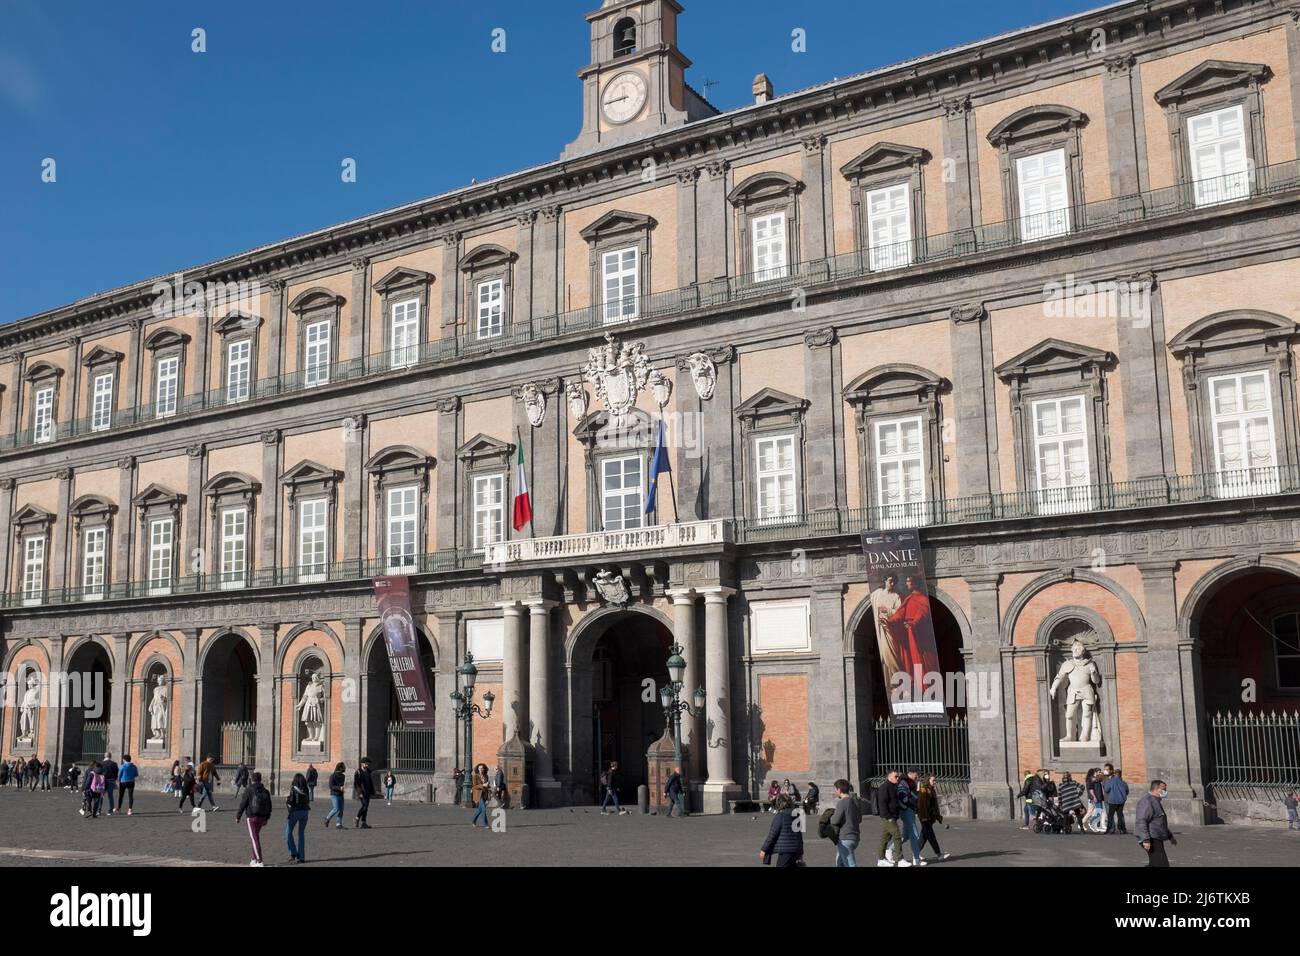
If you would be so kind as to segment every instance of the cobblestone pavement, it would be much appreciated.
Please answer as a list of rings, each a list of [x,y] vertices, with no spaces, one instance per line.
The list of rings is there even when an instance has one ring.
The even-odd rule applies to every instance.
[[[652,815],[601,816],[596,808],[505,812],[505,832],[474,831],[468,826],[469,812],[453,807],[371,802],[370,831],[352,829],[355,802],[348,801],[346,830],[322,827],[328,803],[318,798],[307,827],[307,865],[435,866],[439,865],[738,866],[760,865],[756,854],[772,819],[766,815],[702,816],[671,820]],[[78,815],[80,797],[63,790],[31,793],[0,789],[0,866],[135,866],[246,865],[251,854],[245,825],[235,823],[233,794],[227,789],[218,795],[219,811],[205,814],[206,832],[193,832],[191,815],[177,812],[175,800],[156,793],[137,794],[135,815],[86,819]],[[1000,866],[1143,866],[1146,859],[1132,836],[1036,835],[1008,822],[956,820],[937,834],[944,850],[953,854],[941,867]],[[1281,822],[1275,827],[1208,827],[1184,832],[1169,853],[1174,866],[1295,866],[1300,860],[1300,832],[1289,833]],[[289,865],[283,830],[283,802],[277,798],[274,816],[262,836],[267,865]],[[833,866],[834,846],[810,833],[805,838],[809,866]],[[859,859],[873,864],[879,829],[876,818],[865,817]]]

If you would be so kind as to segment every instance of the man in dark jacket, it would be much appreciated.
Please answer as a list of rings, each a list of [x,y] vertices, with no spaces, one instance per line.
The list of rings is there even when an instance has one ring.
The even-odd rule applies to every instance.
[[[1164,848],[1165,841],[1177,845],[1168,827],[1167,817],[1163,809],[1162,800],[1167,791],[1164,781],[1157,779],[1152,781],[1149,792],[1140,799],[1136,814],[1135,829],[1137,838],[1143,848],[1148,854],[1148,867],[1170,867]]]
[[[254,857],[249,866],[262,867],[263,863],[260,841],[260,832],[270,818],[272,809],[272,799],[270,793],[262,784],[262,775],[254,772],[251,777],[251,784],[245,790],[237,811],[235,819],[237,824],[242,816],[247,816],[247,825],[253,849]]]
[[[898,865],[910,866],[902,857],[902,842],[899,827],[899,810],[898,793],[899,775],[897,771],[890,771],[886,782],[875,791],[876,813],[880,819],[882,827],[878,856],[878,866],[891,866],[896,865],[886,858],[886,850],[890,843],[894,845],[896,854],[899,858]]]
[[[1123,809],[1129,793],[1128,785],[1123,779],[1120,771],[1114,770],[1103,785],[1107,806],[1107,833],[1127,834]]]
[[[111,753],[106,752],[101,762],[101,766],[105,782],[105,793],[109,815],[115,815],[115,797],[118,780],[119,766],[113,761]]]
[[[30,791],[35,791],[38,785],[40,769],[40,762],[34,755],[28,760],[26,768]]]
[[[370,800],[374,796],[375,790],[372,778],[370,762],[368,757],[363,757],[359,767],[354,776],[354,784],[359,802],[359,807],[355,821],[355,827],[362,829],[370,828],[367,821],[368,808]]]
[[[314,791],[318,782],[319,773],[312,763],[309,763],[305,776],[308,789],[309,801],[314,801]]]
[[[846,779],[838,779],[834,784],[837,800],[830,822],[831,826],[838,828],[838,834],[836,842],[836,867],[856,867],[855,851],[860,842],[861,812],[857,802],[852,795],[850,785]]]
[[[759,852],[760,859],[766,866],[774,854],[777,858],[777,865],[781,867],[792,867],[800,865],[804,851],[802,830],[795,827],[795,818],[792,799],[782,794],[776,801],[776,814],[765,840]]]
[[[613,802],[615,812],[621,815],[622,811],[619,801],[619,789],[621,785],[621,775],[618,762],[614,760],[601,776],[601,784],[604,788],[604,793],[601,804],[601,812],[603,816],[608,812],[607,808],[610,802]]]
[[[665,817],[671,817],[675,808],[679,818],[685,815],[682,800],[683,790],[680,767],[674,767],[665,787],[665,794],[668,799],[668,809]]]

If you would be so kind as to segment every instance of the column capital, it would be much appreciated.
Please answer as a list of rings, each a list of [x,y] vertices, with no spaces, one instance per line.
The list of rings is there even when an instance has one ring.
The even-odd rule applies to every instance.
[[[1154,558],[1152,559],[1139,559],[1134,562],[1137,566],[1144,579],[1152,578],[1171,577],[1181,563],[1178,559],[1166,558]],[[1258,557],[1256,556],[1255,561],[1258,565]]]
[[[522,602],[523,606],[528,608],[529,612],[534,615],[539,615],[547,613],[554,608],[559,606],[559,602],[551,599],[531,599]]]
[[[726,600],[737,593],[735,588],[722,586],[720,587],[715,587],[696,589],[697,593],[702,595],[705,599],[706,603],[725,603]]]
[[[676,604],[693,603],[698,594],[695,588],[670,588],[665,590],[665,594]]]
[[[950,313],[951,320],[957,324],[981,321],[988,317],[988,311],[982,303],[968,303],[951,308]]]
[[[972,590],[996,590],[1002,581],[1002,574],[998,572],[986,572],[982,573],[970,573],[962,576]]]
[[[511,601],[509,602],[499,602],[496,606],[502,610],[508,616],[522,616],[525,609],[524,605],[517,601]]]

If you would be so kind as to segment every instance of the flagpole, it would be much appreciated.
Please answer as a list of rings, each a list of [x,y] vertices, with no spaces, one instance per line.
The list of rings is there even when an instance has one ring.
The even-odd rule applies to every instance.
[[[529,516],[530,537],[536,539],[534,510],[531,506],[531,486],[529,492],[530,499]],[[516,425],[517,436],[521,457],[524,449],[521,429]]]

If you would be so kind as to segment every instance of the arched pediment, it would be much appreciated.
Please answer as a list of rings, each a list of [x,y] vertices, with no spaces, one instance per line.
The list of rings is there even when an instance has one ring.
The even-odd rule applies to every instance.
[[[117,505],[98,495],[88,494],[80,497],[71,504],[69,514],[76,519],[84,519],[93,517],[114,515],[118,510]]]
[[[995,146],[1005,146],[1021,140],[1047,135],[1083,127],[1088,123],[1087,115],[1071,107],[1044,104],[1026,107],[1012,114],[994,126],[988,133],[988,141]]]
[[[1289,341],[1300,332],[1300,325],[1275,313],[1256,310],[1229,310],[1212,314],[1194,322],[1171,339],[1169,345],[1171,352],[1180,358],[1189,352],[1198,352],[1221,348],[1229,348]]]
[[[430,283],[434,280],[434,276],[427,272],[403,266],[399,266],[392,269],[382,278],[373,284],[372,288],[381,294],[404,288]]]
[[[144,339],[144,349],[152,351],[174,346],[182,346],[189,341],[190,335],[169,327],[164,327],[155,330]]]
[[[260,317],[237,310],[233,310],[213,325],[214,331],[219,335],[223,336],[242,331],[256,331],[263,321]]]
[[[474,269],[485,268],[513,263],[518,259],[518,254],[496,244],[484,244],[475,248],[461,258],[457,267],[462,271],[469,271]]]
[[[841,168],[840,173],[847,178],[853,179],[901,169],[910,169],[923,164],[930,159],[930,153],[925,149],[884,142],[869,147]]]
[[[921,367],[903,363],[893,363],[875,367],[854,379],[844,390],[845,401],[868,403],[885,399],[904,397],[915,395],[920,400],[946,390],[949,385],[948,381]]]
[[[1211,95],[1227,90],[1255,85],[1267,81],[1272,75],[1271,69],[1263,64],[1210,59],[1202,62],[1155,92],[1154,99],[1164,107]]]
[[[397,445],[384,448],[365,462],[365,470],[371,474],[380,474],[400,469],[426,469],[433,466],[435,459],[420,449],[407,445]]]
[[[289,312],[306,312],[312,309],[324,309],[337,308],[343,304],[344,297],[322,286],[313,286],[313,287],[297,294],[289,304]]]
[[[211,496],[216,495],[239,494],[257,494],[261,488],[261,483],[249,475],[232,471],[224,471],[210,478],[203,487],[204,494]]]
[[[1026,378],[1035,375],[1106,367],[1114,362],[1115,357],[1108,352],[1050,337],[996,367],[994,372],[1004,381]]]
[[[626,233],[647,231],[655,228],[658,222],[650,216],[622,210],[611,210],[580,231],[582,238],[589,242],[608,236]]]
[[[32,364],[27,370],[24,377],[29,382],[35,382],[51,378],[59,378],[64,374],[63,369],[47,361],[39,361]]]
[[[158,483],[151,483],[131,500],[138,509],[146,509],[150,507],[163,505],[177,507],[185,502],[186,496]]]
[[[728,194],[727,200],[734,205],[756,202],[775,197],[797,194],[804,189],[804,183],[787,174],[776,171],[766,171],[752,175],[733,188]]]

